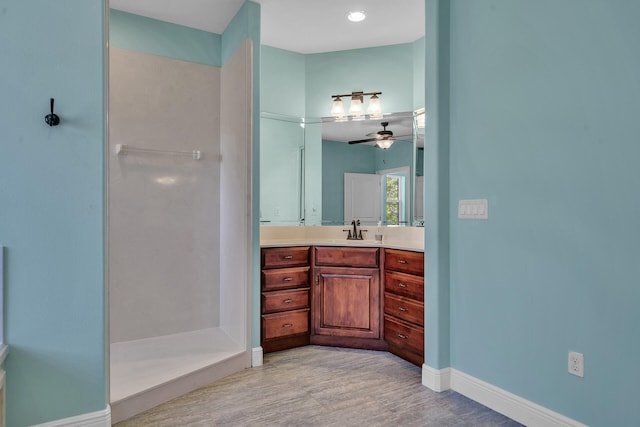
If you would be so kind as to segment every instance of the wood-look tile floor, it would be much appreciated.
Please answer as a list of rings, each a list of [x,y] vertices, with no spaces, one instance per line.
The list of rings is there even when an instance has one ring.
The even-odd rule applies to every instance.
[[[265,355],[263,366],[245,370],[117,424],[116,427],[150,426],[388,426],[507,426],[512,427],[520,424],[461,395],[451,391],[439,393],[433,392],[421,384],[421,369],[389,353],[361,350],[314,346],[307,346]]]

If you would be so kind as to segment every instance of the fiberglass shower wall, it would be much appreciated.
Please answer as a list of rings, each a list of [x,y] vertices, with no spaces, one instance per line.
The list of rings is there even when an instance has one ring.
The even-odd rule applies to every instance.
[[[220,248],[219,213],[220,187],[220,68],[137,52],[111,48],[110,53],[110,102],[109,227],[110,337],[112,343],[129,341],[218,327],[220,310],[219,255]],[[194,149],[201,151],[201,158],[196,161],[191,153]],[[118,144],[125,146],[119,155],[115,153]]]
[[[110,48],[109,221],[110,401],[114,423],[249,366],[251,362],[249,321],[251,298],[251,149],[252,43],[246,40],[221,68],[116,48]]]

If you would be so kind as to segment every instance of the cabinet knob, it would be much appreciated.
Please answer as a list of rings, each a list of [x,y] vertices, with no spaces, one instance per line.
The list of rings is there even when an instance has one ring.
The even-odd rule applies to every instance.
[[[285,260],[289,260],[293,259],[293,256],[291,255],[284,255],[282,258]]]
[[[408,336],[401,334],[397,334],[398,337],[402,339],[407,339],[408,337]]]
[[[399,311],[404,312],[408,312],[409,310],[407,308],[400,306],[398,308]]]
[[[408,264],[408,262],[406,260],[402,259],[401,258],[398,262],[401,264]]]
[[[407,285],[401,282],[398,282],[398,286],[402,288],[407,288]]]
[[[289,304],[293,302],[293,300],[291,299],[286,299],[282,301],[284,302],[282,303]]]
[[[285,328],[289,328],[293,327],[293,324],[291,323],[285,323],[287,324],[283,324],[282,327]]]
[[[286,282],[290,282],[294,279],[291,277],[286,277],[282,279],[284,280],[282,281]]]

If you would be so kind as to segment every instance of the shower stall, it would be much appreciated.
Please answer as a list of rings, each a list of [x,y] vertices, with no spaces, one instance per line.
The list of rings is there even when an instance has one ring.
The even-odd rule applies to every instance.
[[[251,221],[251,42],[247,40],[221,68],[112,47],[109,62],[108,249],[109,317],[110,341],[110,398],[114,423],[250,365]]]

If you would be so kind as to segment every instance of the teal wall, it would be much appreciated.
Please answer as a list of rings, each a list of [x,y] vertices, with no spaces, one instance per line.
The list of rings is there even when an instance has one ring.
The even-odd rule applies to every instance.
[[[104,234],[105,64],[105,3],[100,0],[70,0],[26,2],[15,0],[4,0],[0,12],[0,94],[0,126],[2,130],[0,162],[0,242],[5,246],[5,338],[11,349],[5,364],[7,375],[7,426],[21,427],[106,409],[107,403],[104,262]],[[49,127],[44,122],[51,96],[62,123],[57,127]]]
[[[109,36],[110,46],[135,51],[219,67],[222,65],[221,36],[216,34],[190,28],[129,13],[117,10],[111,9],[109,22],[110,30]]]
[[[426,42],[425,37],[423,37],[412,43],[413,57],[413,106],[412,110],[417,110],[425,107],[425,57]]]
[[[450,111],[450,125],[440,116],[436,122],[439,132],[427,134],[429,154],[439,154],[432,144],[449,151],[450,162],[438,165],[449,170],[451,352],[450,359],[452,367],[591,426],[636,426],[640,417],[636,396],[640,370],[626,362],[640,358],[640,295],[636,221],[640,214],[638,197],[640,112],[640,52],[635,41],[640,40],[640,3],[636,1],[574,0],[555,1],[493,0],[427,1],[427,97],[434,83],[451,88],[447,98],[426,103],[440,115]],[[490,215],[488,221],[461,221],[455,216],[458,199],[488,198]],[[567,374],[567,351],[579,351],[585,356],[585,378]],[[450,37],[450,51],[436,54],[431,49],[444,47]],[[440,39],[441,45],[429,47],[429,38]],[[450,4],[450,16],[436,13]],[[434,191],[447,192],[446,181]],[[438,21],[431,27],[430,11]],[[427,194],[427,203],[437,196]]]
[[[261,103],[261,111],[271,113],[298,118],[306,117],[305,109],[306,55],[262,45],[261,50],[261,83],[260,87]]]
[[[449,284],[450,266],[449,217],[450,213],[449,130],[449,0],[426,0],[425,9],[426,34],[425,51],[425,98],[426,122],[423,159],[424,163],[424,212],[425,242],[424,246],[425,262],[425,295],[430,295],[424,301],[425,321],[424,327],[425,341],[425,364],[437,369],[448,368],[450,364],[450,288]],[[455,206],[451,213],[455,213]]]

